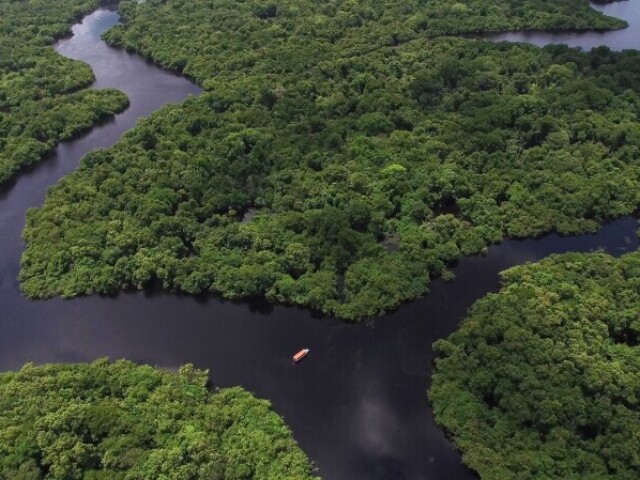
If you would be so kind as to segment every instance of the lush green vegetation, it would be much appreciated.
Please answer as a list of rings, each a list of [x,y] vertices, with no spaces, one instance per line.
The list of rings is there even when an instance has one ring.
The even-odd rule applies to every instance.
[[[58,0],[54,2],[45,0],[0,0],[0,183],[12,177],[20,168],[38,161],[60,140],[67,139],[96,123],[100,119],[112,115],[125,108],[129,101],[123,93],[112,90],[82,90],[94,81],[93,73],[88,65],[59,56],[50,46],[54,39],[66,34],[73,19],[97,6],[98,2],[94,0]]]
[[[604,48],[586,54],[560,46],[546,49],[435,36],[442,31],[421,20],[439,12],[461,32],[495,28],[485,25],[499,9],[505,16],[499,28],[550,26],[562,16],[566,28],[589,24],[614,27],[616,23],[588,9],[585,1],[502,3],[489,9],[474,8],[470,25],[460,20],[460,5],[448,13],[422,2],[315,2],[283,1],[273,5],[260,2],[150,0],[122,4],[127,26],[115,28],[106,35],[110,43],[136,49],[165,66],[186,72],[209,90],[200,97],[162,110],[131,132],[116,147],[87,156],[81,168],[51,191],[43,208],[29,212],[21,277],[24,292],[31,297],[103,293],[155,284],[192,293],[211,290],[232,298],[265,295],[269,300],[303,305],[348,319],[372,316],[426,292],[429,280],[461,256],[477,253],[506,236],[535,236],[554,229],[567,234],[595,229],[606,218],[627,214],[640,207],[640,123],[640,53],[613,53]]]
[[[207,373],[185,366],[177,374],[123,361],[112,363],[102,360],[89,365],[69,365],[25,366],[20,371],[0,374],[0,478],[16,480],[204,480],[208,479],[233,480],[312,480],[310,462],[291,437],[290,431],[264,400],[259,400],[240,388],[228,388],[211,393],[206,389]]]
[[[622,28],[627,24],[594,11],[586,0],[562,0],[553,2],[544,0],[464,0],[459,2],[443,0],[411,0],[400,2],[389,0],[335,0],[327,3],[310,0],[283,0],[268,2],[253,0],[239,2],[231,0],[150,0],[141,5],[136,2],[123,3],[120,9],[127,23],[108,32],[106,39],[113,44],[139,51],[165,67],[183,71],[206,86],[208,80],[229,75],[236,78],[250,70],[280,74],[293,68],[304,73],[305,67],[323,60],[362,54],[373,49],[405,42],[418,37],[529,29],[569,30]]]
[[[545,479],[560,478],[570,480],[636,479],[640,477],[640,277],[640,252],[617,259],[603,253],[553,256],[539,263],[512,268],[503,273],[503,286],[499,293],[489,295],[476,303],[457,332],[434,345],[439,356],[429,394],[437,421],[448,430],[463,453],[464,461],[484,479]]]

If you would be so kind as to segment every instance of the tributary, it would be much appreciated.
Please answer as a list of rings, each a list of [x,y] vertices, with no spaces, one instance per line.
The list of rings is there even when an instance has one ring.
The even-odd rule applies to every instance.
[[[97,79],[94,88],[115,87],[127,93],[132,101],[128,110],[73,141],[62,142],[50,158],[18,176],[17,180],[0,191],[0,370],[17,369],[26,362],[83,362],[106,356],[172,368],[188,363],[209,371],[216,386],[240,385],[273,403],[275,410],[285,418],[301,446],[317,464],[324,480],[373,480],[472,479],[476,476],[462,465],[458,451],[434,423],[425,397],[432,365],[431,343],[452,333],[473,301],[498,288],[499,272],[511,266],[543,258],[552,252],[604,250],[617,255],[638,248],[636,218],[625,218],[606,225],[597,234],[562,238],[553,234],[537,240],[509,241],[490,248],[486,256],[464,258],[455,269],[457,279],[451,283],[435,281],[426,297],[403,306],[395,312],[364,324],[352,325],[330,318],[320,318],[306,310],[270,305],[263,302],[230,302],[211,296],[197,298],[163,293],[123,293],[111,299],[97,296],[67,300],[28,301],[21,296],[17,280],[20,255],[24,247],[20,237],[27,209],[42,204],[48,187],[76,168],[86,152],[111,145],[140,119],[168,103],[178,102],[201,90],[186,79],[161,70],[133,54],[110,48],[99,39],[102,32],[119,21],[114,9],[104,6],[73,27],[74,35],[57,43],[56,50],[66,56],[86,61],[94,69]],[[586,47],[611,41],[612,48],[640,47],[640,0],[597,8],[629,21],[633,29],[603,34],[506,34],[497,38],[542,43],[573,40]],[[293,367],[290,356],[304,346],[312,349],[307,359]]]

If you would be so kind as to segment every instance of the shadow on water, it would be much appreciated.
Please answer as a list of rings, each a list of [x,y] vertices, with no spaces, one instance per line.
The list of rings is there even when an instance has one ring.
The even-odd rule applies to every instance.
[[[301,309],[270,305],[264,302],[230,302],[207,296],[194,297],[156,292],[129,292],[110,297],[90,297],[71,300],[26,301],[20,294],[16,280],[23,244],[20,239],[26,209],[42,204],[48,186],[76,168],[82,156],[92,149],[110,146],[139,119],[167,103],[177,102],[201,90],[186,79],[164,72],[133,54],[108,48],[100,39],[101,32],[118,22],[117,13],[103,7],[74,26],[74,35],[55,45],[60,54],[90,62],[98,78],[93,88],[114,87],[125,91],[131,99],[131,108],[76,140],[62,143],[48,160],[26,171],[0,197],[0,300],[0,370],[16,369],[26,362],[86,362],[105,355],[173,368],[188,362],[211,371],[213,382],[218,386],[241,385],[272,402],[276,410],[284,416],[304,450],[316,461],[325,480],[363,479],[374,480],[472,479],[476,477],[461,464],[460,456],[435,425],[425,399],[432,361],[431,343],[452,333],[468,307],[478,298],[498,288],[499,271],[514,265],[537,260],[553,252],[605,250],[617,255],[637,248],[635,218],[620,219],[605,226],[597,234],[574,237],[547,236],[537,240],[509,241],[490,248],[486,256],[463,258],[455,269],[456,282],[434,281],[428,295],[370,323],[353,325],[326,318]],[[294,367],[290,356],[304,346],[312,349],[308,358]]]

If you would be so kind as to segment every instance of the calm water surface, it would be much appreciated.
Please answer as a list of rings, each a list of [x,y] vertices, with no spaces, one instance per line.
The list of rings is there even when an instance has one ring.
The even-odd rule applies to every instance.
[[[488,38],[494,41],[505,41],[530,43],[539,46],[544,46],[550,44],[565,44],[572,47],[580,47],[586,50],[606,44],[611,50],[640,49],[640,0],[627,0],[604,5],[592,4],[593,8],[609,16],[621,18],[627,21],[629,28],[612,32],[588,32],[580,33],[560,32],[556,33],[534,32],[517,32],[492,35]]]
[[[489,249],[487,256],[463,259],[455,271],[458,279],[454,283],[435,282],[428,295],[366,325],[350,325],[328,318],[316,318],[308,311],[259,303],[232,303],[209,297],[197,298],[156,293],[121,294],[116,298],[89,297],[65,301],[58,299],[30,302],[21,297],[16,280],[22,244],[20,237],[27,208],[42,204],[47,187],[77,167],[80,158],[89,150],[111,145],[140,118],[169,102],[177,102],[201,90],[187,80],[162,71],[134,55],[108,48],[100,39],[100,33],[117,22],[117,14],[104,7],[74,26],[74,36],[55,46],[64,55],[90,62],[97,76],[96,88],[112,86],[127,92],[133,104],[127,111],[78,140],[61,144],[53,157],[20,176],[0,194],[0,370],[16,369],[26,362],[79,362],[107,356],[173,368],[188,362],[209,369],[217,386],[240,385],[272,401],[276,411],[284,416],[302,447],[316,461],[324,480],[381,480],[472,479],[476,477],[462,465],[458,453],[433,422],[426,398],[432,358],[431,343],[451,333],[474,300],[498,288],[498,272],[508,267],[541,258],[553,252],[605,250],[617,255],[639,247],[634,233],[638,222],[630,217],[608,224],[597,235],[563,238],[552,235],[539,240],[509,241]],[[308,359],[294,367],[289,357],[304,345],[312,348]],[[638,0],[609,7],[637,13]],[[624,32],[596,36],[603,42]]]

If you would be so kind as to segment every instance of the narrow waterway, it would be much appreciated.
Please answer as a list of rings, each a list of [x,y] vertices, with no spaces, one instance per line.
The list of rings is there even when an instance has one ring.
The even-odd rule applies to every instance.
[[[626,49],[640,49],[640,3],[636,0],[624,0],[606,4],[592,4],[592,7],[606,15],[623,19],[629,24],[628,28],[612,32],[584,32],[580,33],[562,32],[513,32],[487,36],[493,41],[504,41],[529,43],[540,47],[550,44],[565,44],[571,47],[579,47],[586,51],[602,45],[608,46],[611,50],[618,51]]]
[[[198,87],[183,78],[164,72],[134,55],[107,47],[100,39],[101,32],[118,22],[117,14],[105,6],[74,27],[74,36],[58,43],[55,48],[64,55],[90,62],[98,78],[94,88],[115,87],[128,93],[132,107],[81,138],[61,144],[51,158],[18,177],[17,181],[0,193],[0,370],[16,369],[26,362],[80,362],[106,356],[173,368],[188,362],[210,370],[214,384],[219,386],[240,385],[273,402],[275,410],[284,416],[302,447],[316,462],[324,480],[381,480],[472,479],[476,477],[462,465],[459,454],[434,423],[425,398],[432,361],[431,343],[452,333],[473,301],[498,288],[498,272],[511,266],[540,259],[553,252],[605,250],[616,255],[639,248],[635,233],[637,221],[631,217],[608,224],[597,234],[563,238],[551,235],[538,240],[510,241],[490,248],[487,256],[464,258],[455,271],[457,278],[454,283],[434,282],[428,295],[366,325],[351,325],[329,318],[319,318],[305,310],[258,303],[234,303],[209,296],[197,298],[160,293],[130,293],[111,298],[91,297],[70,300],[26,301],[20,294],[16,280],[23,245],[20,236],[27,208],[42,204],[47,187],[75,168],[86,151],[111,145],[139,119],[167,103],[180,101],[188,95],[200,93]],[[305,345],[312,349],[308,359],[294,367],[290,355]],[[621,4],[636,8],[639,0]],[[619,32],[598,36],[603,41]]]

